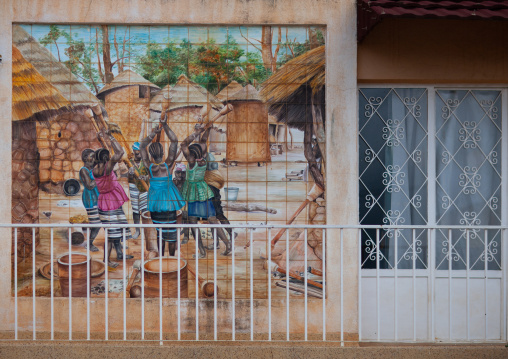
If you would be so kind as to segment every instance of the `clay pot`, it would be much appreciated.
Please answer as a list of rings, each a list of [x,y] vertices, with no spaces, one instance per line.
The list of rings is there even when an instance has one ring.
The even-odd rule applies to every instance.
[[[62,292],[62,296],[67,297],[70,295],[73,297],[86,297],[87,291],[87,263],[91,259],[85,254],[72,252],[70,253],[65,253],[57,259],[58,265],[59,280]],[[71,286],[71,293],[69,291]]]
[[[178,266],[180,266],[180,298],[188,298],[188,290],[187,279],[188,275],[187,264],[185,260],[181,259],[178,265],[178,259],[173,257],[162,257],[161,261],[159,256],[144,263],[145,297],[150,298],[155,298],[160,296],[159,277],[160,273],[162,276],[162,297],[167,298],[174,298],[178,297]],[[162,271],[160,271],[160,261],[162,262]]]

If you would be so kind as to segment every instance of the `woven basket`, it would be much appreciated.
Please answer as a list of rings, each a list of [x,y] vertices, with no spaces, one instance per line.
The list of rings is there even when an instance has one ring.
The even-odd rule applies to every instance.
[[[209,185],[217,188],[220,189],[224,186],[224,182],[225,182],[223,177],[219,170],[212,170],[210,171],[206,170],[204,178],[205,182]]]

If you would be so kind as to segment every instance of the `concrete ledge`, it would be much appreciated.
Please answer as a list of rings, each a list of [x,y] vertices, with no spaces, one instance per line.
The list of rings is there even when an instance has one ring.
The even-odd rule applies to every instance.
[[[508,348],[501,344],[485,345],[405,345],[395,346],[363,344],[359,347],[341,347],[340,343],[294,342],[287,343],[249,342],[184,342],[176,343],[142,342],[57,342],[34,342],[25,341],[11,342],[0,342],[0,358],[36,357],[41,358],[87,358],[100,356],[102,359],[122,357],[127,358],[152,358],[162,355],[166,358],[207,358],[212,356],[216,358],[307,358],[317,359],[324,358],[398,358],[469,359],[483,358],[487,359],[508,358]]]

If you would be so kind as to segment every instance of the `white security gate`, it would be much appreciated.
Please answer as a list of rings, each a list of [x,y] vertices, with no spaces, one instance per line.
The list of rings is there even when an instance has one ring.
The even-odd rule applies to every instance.
[[[361,313],[361,338],[366,340],[483,341],[506,339],[506,261],[503,246],[508,215],[507,198],[507,144],[503,137],[507,130],[506,90],[496,89],[383,88],[370,87],[359,90],[359,138],[360,224],[390,226],[385,228],[366,228],[362,230],[360,301]]]

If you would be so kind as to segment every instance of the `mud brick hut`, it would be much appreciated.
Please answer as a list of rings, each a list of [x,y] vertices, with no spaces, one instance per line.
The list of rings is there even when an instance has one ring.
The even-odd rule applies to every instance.
[[[82,114],[89,106],[100,103],[87,87],[76,78],[64,63],[60,62],[43,46],[18,25],[13,25],[13,42],[26,62],[42,76],[46,82],[50,82],[52,87],[56,89],[61,96],[60,105],[50,109],[59,111],[46,115],[43,121],[35,122],[36,130],[32,140],[36,143],[39,156],[39,181],[41,189],[56,193],[62,193],[61,183],[65,180],[71,178],[78,178],[78,172],[81,165],[81,151],[85,148],[98,148],[99,144],[96,138],[96,134],[88,118]]]
[[[156,92],[160,90],[158,86],[145,79],[140,75],[131,70],[125,70],[116,76],[113,81],[102,88],[97,95],[98,98],[104,101],[104,105],[110,121],[117,124],[121,127],[124,136],[129,143],[124,145],[129,146],[134,142],[138,141],[141,129],[141,125],[150,118],[150,98]]]
[[[12,58],[13,62],[13,98],[12,119],[13,123],[12,144],[12,223],[37,223],[39,219],[39,206],[38,202],[39,190],[39,155],[36,143],[36,125],[38,121],[47,121],[48,114],[70,104],[56,88],[51,85],[29,62],[25,60],[18,49],[14,45]],[[16,249],[19,258],[24,258],[32,252],[32,230],[28,228],[20,228],[17,235],[18,245]],[[36,237],[37,245],[39,239],[37,230]]]
[[[161,113],[162,109],[162,104],[168,101],[167,99],[171,96],[170,94],[172,87],[168,84],[155,94],[150,101],[149,110],[150,108],[150,122],[155,128],[155,124],[157,124],[160,118]]]
[[[39,219],[39,190],[61,194],[63,182],[70,178],[77,178],[81,163],[81,151],[85,148],[99,148],[100,146],[90,120],[84,115],[84,111],[90,107],[83,105],[74,106],[58,89],[36,70],[34,66],[24,58],[19,50],[13,45],[13,114],[12,155],[13,186],[12,195],[12,223],[37,223]],[[18,258],[26,257],[32,250],[32,236],[31,229],[18,229]],[[35,238],[38,242],[38,231]]]
[[[228,140],[227,145],[226,158],[228,162],[240,162],[244,163],[259,162],[271,162],[269,139],[269,134],[268,113],[266,105],[262,102],[258,92],[253,86],[249,84],[233,95],[228,97],[227,103],[232,104],[234,109],[227,117],[227,136]]]
[[[169,108],[169,115],[168,124],[175,133],[180,142],[192,133],[198,117],[204,105],[208,105],[210,109],[209,118],[210,120],[224,105],[214,96],[208,92],[205,88],[190,80],[184,75],[180,75],[176,83],[173,87],[167,86],[154,96],[150,104],[151,118],[159,119],[162,107],[162,103],[167,101],[164,97],[169,98],[171,95],[171,102]],[[214,151],[212,138],[210,138],[210,150]],[[216,127],[218,123],[217,122],[213,130],[220,130]]]
[[[320,46],[305,53],[291,60],[266,80],[259,94],[268,106],[269,113],[276,118],[277,122],[304,132],[304,154],[308,163],[309,176],[308,183],[309,193],[313,186],[317,185],[324,190],[325,186],[324,178],[325,172],[325,124],[324,120],[325,106],[325,46]],[[282,253],[275,260],[284,268],[288,259],[292,270],[303,269],[304,250],[303,245],[303,240],[293,241],[289,253]],[[321,225],[326,223],[326,202],[323,194],[308,204],[308,216],[309,224]],[[316,266],[321,266],[322,252],[322,229],[308,230],[308,244],[312,251],[311,255],[318,259]],[[301,233],[299,239],[303,238]]]

